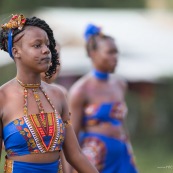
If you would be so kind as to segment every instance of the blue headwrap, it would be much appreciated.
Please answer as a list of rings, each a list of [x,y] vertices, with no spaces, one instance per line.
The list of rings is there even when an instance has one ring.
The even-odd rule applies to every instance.
[[[99,35],[101,31],[101,28],[96,26],[92,24],[89,24],[86,28],[84,35],[86,41],[88,41],[90,37],[91,36],[95,35]]]
[[[13,59],[12,51],[13,43],[12,37],[13,33],[12,34],[12,29],[10,29],[8,33],[8,52],[11,58]]]

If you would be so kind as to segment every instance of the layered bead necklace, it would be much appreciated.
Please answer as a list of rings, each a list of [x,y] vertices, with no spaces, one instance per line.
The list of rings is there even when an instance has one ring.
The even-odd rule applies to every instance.
[[[39,109],[39,115],[42,122],[42,124],[45,128],[47,126],[46,122],[45,112],[41,102],[40,99],[38,92],[38,88],[42,91],[44,95],[52,107],[55,113],[57,113],[57,112],[54,106],[49,98],[41,86],[41,83],[33,84],[25,84],[16,77],[17,82],[24,88],[24,115],[27,116],[28,112],[28,89],[32,89],[33,94]]]
[[[41,83],[33,84],[25,84],[16,77],[16,79],[21,86],[25,88],[39,88],[41,85]]]

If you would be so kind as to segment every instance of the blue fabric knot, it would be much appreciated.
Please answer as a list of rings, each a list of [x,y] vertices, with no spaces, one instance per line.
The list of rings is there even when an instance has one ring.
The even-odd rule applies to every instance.
[[[86,28],[84,35],[86,41],[88,41],[90,37],[91,36],[100,34],[101,30],[101,28],[96,26],[92,24],[89,24]]]

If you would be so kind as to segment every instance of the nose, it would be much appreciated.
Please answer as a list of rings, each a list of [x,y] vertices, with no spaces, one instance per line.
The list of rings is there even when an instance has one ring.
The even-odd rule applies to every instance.
[[[50,52],[50,50],[48,46],[46,45],[42,47],[44,48],[42,50],[43,54],[49,54]]]

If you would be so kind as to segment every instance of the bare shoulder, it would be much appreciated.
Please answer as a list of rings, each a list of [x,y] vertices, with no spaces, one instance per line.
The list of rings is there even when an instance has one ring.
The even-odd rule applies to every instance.
[[[10,92],[14,87],[14,79],[11,80],[4,84],[0,87],[0,100],[3,100],[1,98],[5,99],[5,97],[6,93]]]
[[[58,84],[52,83],[54,84],[50,84],[52,85],[56,87],[57,87],[57,89],[62,91],[65,96],[67,96],[67,89],[63,86]]]
[[[62,88],[58,86],[55,84],[49,84],[45,82],[42,81],[42,85],[44,89],[46,92],[47,93],[48,93],[53,96],[57,98],[60,98],[61,99],[65,97],[65,93],[63,92]]]
[[[82,77],[74,83],[71,87],[69,91],[69,96],[72,97],[80,97],[84,95],[85,95],[85,93],[87,86],[89,79],[90,81],[89,75],[86,75]]]
[[[117,76],[112,77],[112,79],[115,85],[117,85],[125,91],[126,91],[128,87],[128,83],[126,79],[120,76],[116,75]]]
[[[10,81],[4,84],[0,87],[0,118],[2,118],[3,112],[3,108],[5,104],[7,99],[6,100],[8,93],[11,93],[13,89],[12,90],[13,86],[13,80]]]

